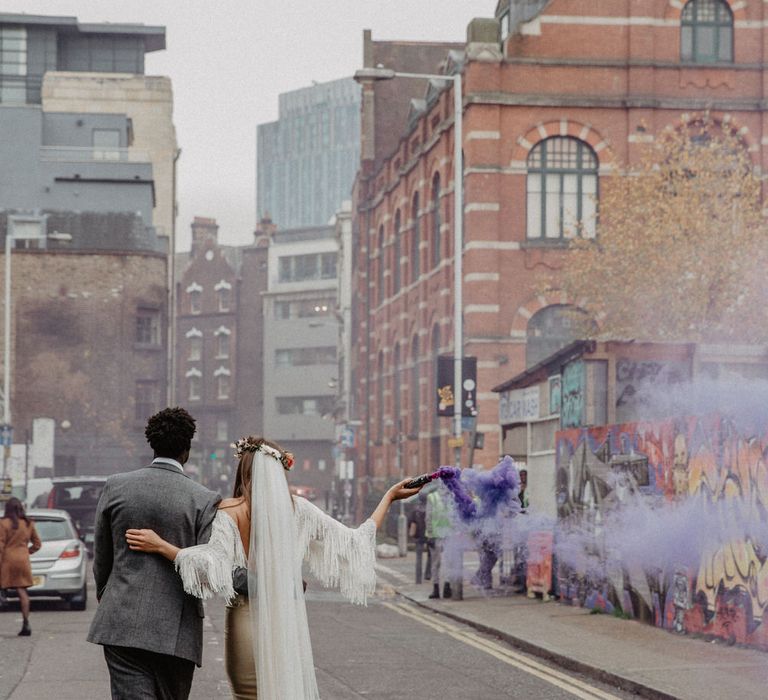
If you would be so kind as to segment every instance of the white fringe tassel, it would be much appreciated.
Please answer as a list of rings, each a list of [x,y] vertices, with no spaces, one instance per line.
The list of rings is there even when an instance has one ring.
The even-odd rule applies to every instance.
[[[303,498],[295,497],[300,550],[312,574],[326,587],[338,587],[345,598],[354,604],[367,605],[367,598],[374,594],[376,586],[375,557],[376,525],[370,518],[356,529],[346,527]]]
[[[215,517],[209,543],[182,549],[178,554],[174,562],[176,571],[180,576],[185,592],[205,601],[216,595],[223,597],[229,604],[236,596],[233,586],[232,571],[234,567],[245,566],[245,556],[237,527],[233,519],[219,510]]]

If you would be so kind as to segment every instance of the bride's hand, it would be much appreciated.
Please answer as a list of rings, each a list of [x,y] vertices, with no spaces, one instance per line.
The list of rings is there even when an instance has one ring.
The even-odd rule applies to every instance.
[[[404,479],[391,487],[390,488],[387,493],[391,500],[395,501],[408,498],[417,494],[423,487],[423,485],[415,488],[405,488],[404,485],[409,481],[413,479],[413,477],[409,477]]]
[[[126,532],[126,539],[130,549],[136,551],[140,551],[148,553],[160,553],[164,545],[167,544],[156,532],[151,529],[128,529]]]

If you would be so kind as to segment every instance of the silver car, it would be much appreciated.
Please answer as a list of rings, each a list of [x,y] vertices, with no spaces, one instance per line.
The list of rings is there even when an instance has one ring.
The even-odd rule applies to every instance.
[[[53,509],[35,509],[26,511],[27,516],[33,521],[42,543],[41,549],[30,556],[33,584],[28,590],[30,597],[60,598],[68,602],[72,610],[85,610],[87,602],[87,555],[85,545],[81,540],[69,514],[65,511]],[[15,597],[15,589],[6,591],[7,597]]]

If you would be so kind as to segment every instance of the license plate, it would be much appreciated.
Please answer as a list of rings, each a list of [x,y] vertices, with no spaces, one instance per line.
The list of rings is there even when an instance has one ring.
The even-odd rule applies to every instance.
[[[45,581],[45,577],[43,576],[33,576],[32,579],[32,587],[42,586],[43,585]]]

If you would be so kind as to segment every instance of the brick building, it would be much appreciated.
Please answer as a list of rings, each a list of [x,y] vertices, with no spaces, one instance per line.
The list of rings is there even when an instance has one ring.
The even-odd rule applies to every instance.
[[[189,462],[209,484],[223,475],[228,479],[231,462],[231,444],[235,438],[238,324],[238,263],[241,255],[239,249],[220,246],[218,242],[218,227],[214,219],[196,217],[193,222],[191,251],[178,275],[177,289],[176,360],[176,395],[179,403],[187,407],[197,420],[197,432]]]
[[[462,72],[464,79],[464,353],[478,358],[479,430],[486,435],[485,448],[474,460],[493,465],[503,448],[498,427],[498,397],[491,388],[573,340],[567,309],[574,303],[559,293],[540,294],[545,284],[556,289],[558,271],[566,260],[565,249],[581,223],[584,235],[595,235],[599,194],[660,130],[706,112],[741,135],[759,167],[763,167],[768,139],[762,94],[765,72],[762,59],[767,37],[765,3],[718,0],[636,0],[610,3],[569,0],[533,1],[501,0],[494,19],[473,20],[461,50],[444,48],[440,61],[409,61],[411,50],[365,38],[365,66],[428,72]],[[411,80],[363,84],[361,169],[355,187],[354,226],[357,247],[355,329],[358,352],[354,372],[359,391],[353,417],[363,420],[360,461],[372,489],[392,479],[399,441],[406,471],[421,471],[449,459],[446,442],[451,426],[435,417],[436,358],[453,351],[453,99],[451,83],[432,81],[416,98]]]

